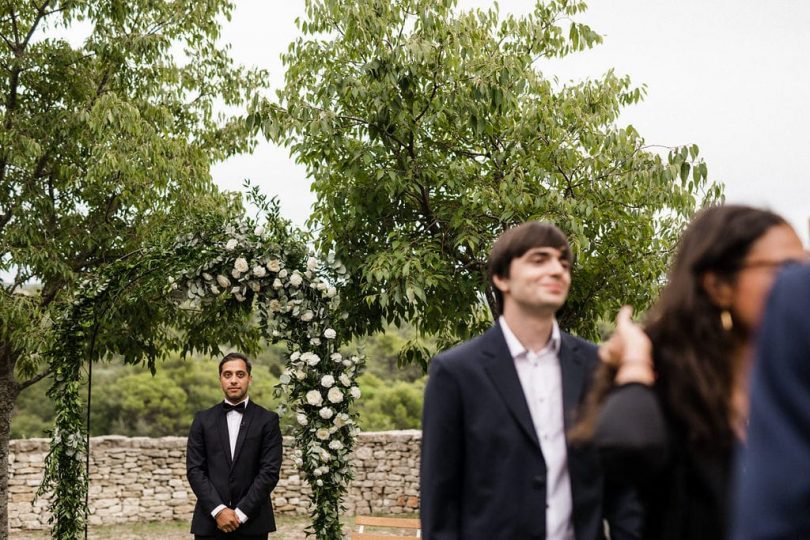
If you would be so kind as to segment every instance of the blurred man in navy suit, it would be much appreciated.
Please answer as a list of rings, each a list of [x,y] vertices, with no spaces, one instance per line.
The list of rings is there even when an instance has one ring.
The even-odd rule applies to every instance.
[[[778,279],[771,293],[759,339],[751,385],[751,409],[747,447],[742,450],[738,467],[737,501],[733,539],[738,540],[810,539],[810,265],[798,265],[784,271]]]
[[[529,222],[505,232],[496,242],[489,257],[488,270],[501,315],[489,331],[435,357],[431,363],[424,404],[421,467],[421,515],[423,537],[427,540],[595,540],[604,538],[603,517],[609,518],[612,540],[637,539],[640,528],[640,506],[625,491],[608,493],[597,455],[590,447],[568,447],[566,435],[574,410],[586,394],[591,375],[598,362],[596,346],[560,330],[554,315],[567,299],[571,280],[572,255],[565,234],[549,223]]]

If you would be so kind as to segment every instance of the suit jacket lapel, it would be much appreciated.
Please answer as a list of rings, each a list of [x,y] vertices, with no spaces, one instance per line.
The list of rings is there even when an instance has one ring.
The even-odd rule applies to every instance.
[[[232,458],[230,450],[229,435],[226,416],[221,404],[214,408],[215,422],[216,427],[223,453],[226,457],[229,468],[232,464]]]
[[[585,366],[576,340],[566,333],[561,333],[561,344],[559,357],[561,372],[564,416],[564,426],[566,431],[572,427],[573,415],[580,401],[585,381]]]
[[[518,424],[539,450],[540,446],[536,432],[515,366],[502,332],[498,323],[483,335],[483,343],[484,368],[494,384],[502,399]]]
[[[238,433],[234,452],[233,461],[231,464],[231,468],[240,455],[240,451],[243,445],[251,422],[253,418],[253,414],[255,408],[252,403],[248,400],[247,408],[243,414]]]

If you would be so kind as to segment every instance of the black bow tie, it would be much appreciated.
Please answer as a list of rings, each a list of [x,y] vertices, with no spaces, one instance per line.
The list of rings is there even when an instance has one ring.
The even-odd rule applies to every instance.
[[[238,404],[234,405],[223,401],[223,407],[226,414],[231,411],[235,411],[241,414],[245,413],[246,406],[246,402],[242,402]]]

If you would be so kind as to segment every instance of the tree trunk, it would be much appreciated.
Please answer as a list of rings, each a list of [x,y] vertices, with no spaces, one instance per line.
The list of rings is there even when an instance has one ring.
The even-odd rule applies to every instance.
[[[9,449],[11,417],[16,400],[19,394],[19,386],[14,377],[14,367],[16,363],[16,358],[9,350],[9,346],[0,346],[0,540],[5,540],[9,537],[8,511],[9,493],[8,489],[9,475]]]

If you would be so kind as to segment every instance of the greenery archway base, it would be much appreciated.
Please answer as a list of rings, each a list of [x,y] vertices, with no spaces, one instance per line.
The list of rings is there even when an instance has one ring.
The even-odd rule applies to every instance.
[[[55,324],[53,342],[48,352],[54,380],[48,394],[55,402],[56,418],[40,494],[51,494],[52,536],[62,540],[79,538],[83,533],[87,510],[88,475],[85,464],[88,450],[80,391],[83,363],[120,353],[127,363],[146,363],[154,373],[156,359],[168,348],[218,353],[217,343],[246,344],[257,340],[286,341],[288,348],[287,365],[276,391],[286,396],[285,405],[296,417],[294,461],[312,489],[312,524],[309,532],[321,539],[341,539],[341,501],[352,475],[348,459],[356,437],[356,418],[349,405],[361,395],[355,380],[364,367],[361,356],[344,357],[339,351],[346,313],[341,311],[338,291],[347,280],[345,267],[331,256],[322,261],[309,254],[301,237],[279,218],[277,207],[269,209],[267,220],[260,225],[247,218],[225,226],[204,227],[204,232],[189,233],[165,246],[153,246],[113,264],[98,277],[80,284],[74,301]],[[106,320],[125,321],[124,327],[109,328]]]

